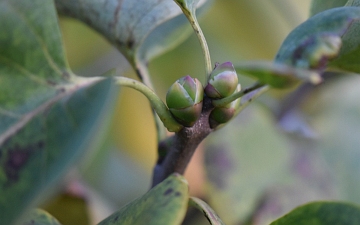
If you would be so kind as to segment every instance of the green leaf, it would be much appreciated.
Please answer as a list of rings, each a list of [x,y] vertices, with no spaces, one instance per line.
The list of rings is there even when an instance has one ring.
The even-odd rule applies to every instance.
[[[328,224],[337,225],[356,225],[360,224],[360,207],[346,203],[338,202],[314,202],[297,208],[281,218],[271,223],[271,225],[330,225]]]
[[[323,11],[333,8],[344,6],[348,1],[349,0],[312,0],[311,3],[310,12],[310,16],[312,16]]]
[[[187,181],[180,175],[174,174],[169,177],[140,198],[132,202],[120,210],[99,223],[99,225],[113,225],[117,224],[126,225],[140,225],[144,224],[153,225],[176,225],[181,224],[185,215],[187,208],[189,197]]]
[[[276,129],[275,124],[270,115],[257,105],[255,104],[245,110],[229,124],[220,130],[217,131],[215,135],[207,139],[205,157],[205,164],[208,181],[207,186],[207,196],[209,203],[222,219],[225,224],[239,224],[247,219],[257,206],[259,197],[267,187],[277,184],[285,175],[287,171],[284,169],[288,162],[289,158],[289,151],[285,141],[285,137]]]
[[[97,78],[88,79],[76,77],[68,68],[63,49],[54,5],[52,1],[44,0],[1,0],[0,5],[0,26],[2,30],[0,37],[0,98],[0,214],[1,222],[5,224],[13,224],[30,206],[38,203],[42,199],[47,197],[45,190],[61,177],[74,162],[86,149],[90,150],[100,138],[110,112],[111,102],[116,95],[116,91],[112,86],[110,80],[102,81],[95,85],[101,79]]]
[[[210,223],[210,224],[215,225],[224,225],[224,224],[217,214],[214,211],[207,203],[195,197],[191,197],[189,201],[189,205],[193,206],[202,211],[204,215]]]
[[[277,54],[275,61],[281,63],[308,68],[315,64],[321,64],[318,66],[321,70],[329,60],[329,67],[346,70],[353,72],[360,72],[360,65],[358,60],[360,52],[360,39],[358,38],[358,22],[360,18],[360,8],[354,7],[342,7],[328,10],[318,14],[309,19],[292,31],[286,38]],[[338,47],[340,47],[337,38],[341,38],[342,46],[339,53],[337,51]],[[334,58],[337,54],[339,56]]]
[[[139,48],[138,53],[140,62],[147,62],[156,57],[174,48],[184,41],[189,37],[192,32],[191,26],[189,26],[188,22],[184,16],[179,15],[163,23],[155,28],[144,41]],[[201,16],[209,8],[213,0],[201,0],[196,14]]]
[[[2,0],[0,3],[0,26],[2,30],[0,37],[0,79],[0,134],[2,134],[17,122],[27,113],[35,109],[49,99],[64,91],[66,83],[69,83],[74,77],[68,69],[63,50],[54,6],[51,1],[37,0],[31,2],[22,0]],[[0,138],[0,144],[4,141]]]
[[[275,88],[288,88],[292,87],[297,84],[301,81],[308,81],[312,83],[317,84],[322,80],[319,74],[314,71],[291,67],[285,64],[265,62],[257,61],[251,62],[246,62],[239,64],[235,66],[237,72],[241,75],[245,75],[257,78],[260,83],[267,84]]]
[[[147,72],[145,64],[153,57],[173,47],[177,43],[184,39],[185,35],[189,35],[189,31],[183,32],[179,28],[184,26],[186,20],[182,17],[180,8],[172,1],[162,0],[142,0],[138,1],[128,0],[121,1],[113,0],[108,0],[100,2],[96,0],[83,1],[77,0],[55,0],[56,4],[58,10],[66,15],[74,17],[86,23],[98,31],[103,35],[120,50],[132,65],[143,72],[145,76]],[[149,84],[148,77],[143,76],[144,83]],[[199,6],[204,4],[206,0],[201,0]],[[164,23],[164,28],[159,27]],[[151,32],[156,32],[150,36]],[[149,36],[150,39],[146,40]]]
[[[21,223],[21,225],[61,225],[55,218],[45,211],[40,209],[35,209],[28,213],[26,217]]]
[[[6,138],[0,149],[2,157],[0,163],[0,217],[9,224],[30,205],[35,204],[42,198],[48,197],[42,192],[55,182],[86,150],[96,146],[100,133],[106,124],[106,120],[109,115],[109,106],[113,98],[114,93],[109,79],[92,87],[81,89],[70,96],[66,96],[62,97],[57,104],[47,104],[43,107],[19,130],[14,134]]]

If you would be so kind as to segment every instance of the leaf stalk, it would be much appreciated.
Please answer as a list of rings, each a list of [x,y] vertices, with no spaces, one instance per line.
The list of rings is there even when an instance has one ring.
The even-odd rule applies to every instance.
[[[141,82],[129,78],[123,77],[115,77],[116,83],[122,86],[129,87],[134,89],[140,92],[146,96],[150,102],[150,103],[152,107],[155,111],[166,128],[171,132],[177,132],[179,131],[184,127],[176,121],[171,114],[169,110],[165,104],[156,94],[153,90]]]

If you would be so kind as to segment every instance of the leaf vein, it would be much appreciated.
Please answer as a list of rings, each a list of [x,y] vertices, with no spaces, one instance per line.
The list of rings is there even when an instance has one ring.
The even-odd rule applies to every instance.
[[[10,1],[9,5],[10,7],[27,26],[28,28],[34,36],[37,41],[38,42],[45,57],[49,65],[55,72],[61,76],[62,76],[62,72],[60,68],[57,66],[52,57],[49,53],[47,46],[46,48],[46,44],[43,40],[41,36],[37,33],[35,28],[33,27],[31,23],[30,24],[24,15],[24,14],[13,5],[12,5]]]
[[[17,63],[13,61],[12,60],[7,58],[0,55],[0,63],[1,61],[15,69],[24,75],[31,80],[41,85],[43,85],[47,86],[52,87],[52,86],[39,77],[32,73],[28,70]]]

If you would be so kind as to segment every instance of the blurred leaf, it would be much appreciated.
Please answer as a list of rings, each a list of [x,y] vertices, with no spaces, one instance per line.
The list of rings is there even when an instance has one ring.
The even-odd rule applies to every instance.
[[[206,203],[200,199],[195,197],[191,197],[189,201],[189,204],[193,206],[202,211],[204,215],[210,223],[210,224],[215,225],[224,225],[224,224],[218,216],[210,206]]]
[[[235,68],[239,75],[245,75],[254,77],[258,79],[260,83],[267,84],[275,88],[290,88],[297,84],[301,81],[308,81],[312,83],[317,84],[322,80],[320,76],[317,72],[307,70],[294,68],[284,64],[267,62],[255,61],[245,62],[240,64],[236,64]]]
[[[314,202],[297,208],[281,218],[270,224],[273,225],[327,225],[331,224],[335,225],[339,224],[344,225],[356,225],[360,224],[360,208],[356,206],[345,203],[337,202]]]
[[[40,209],[36,209],[34,210],[33,210],[27,214],[26,219],[24,219],[21,223],[21,225],[61,225],[55,218],[45,211]]]
[[[347,0],[313,0],[311,1],[310,12],[310,17],[316,14],[329,9],[343,6],[349,1]]]
[[[144,43],[140,46],[139,51],[139,59],[144,62],[148,62],[155,57],[164,53],[174,48],[184,41],[192,32],[192,29],[188,21],[184,16],[180,15],[173,18],[165,22],[159,26],[154,29],[144,41]],[[200,0],[197,12],[197,16],[203,14],[213,1],[214,0]]]
[[[35,0],[30,2],[25,0],[2,0],[0,4],[0,26],[2,30],[0,38],[0,100],[0,219],[5,224],[12,224],[28,207],[46,196],[43,192],[49,185],[56,181],[85,149],[95,144],[105,124],[104,120],[109,116],[109,104],[115,94],[110,81],[104,81],[87,89],[83,88],[97,82],[93,80],[82,79],[73,75],[67,66],[63,51],[55,9],[52,1],[42,0]]]
[[[226,126],[207,139],[205,156],[206,170],[208,178],[208,192],[209,203],[219,215],[226,224],[238,224],[242,221],[246,220],[257,206],[260,196],[267,187],[275,184],[286,175],[287,171],[283,169],[287,165],[289,154],[285,140],[276,128],[270,116],[257,105],[253,105],[245,110],[236,118]]]
[[[60,221],[62,225],[89,225],[89,212],[88,208],[87,201],[84,197],[78,196],[71,194],[66,193],[62,193],[55,198],[51,200],[48,204],[46,204],[45,208],[50,214],[54,216]]]
[[[189,198],[188,187],[187,181],[181,176],[177,174],[172,175],[138,199],[130,203],[119,211],[113,214],[98,224],[101,225],[111,225],[120,224],[124,225],[129,224],[134,225],[138,224],[140,225],[144,224],[153,225],[176,225],[181,224],[186,212]]]
[[[360,6],[360,1],[358,0],[348,0],[345,6]]]
[[[292,138],[289,138],[292,150],[292,156],[284,170],[288,172],[288,178],[281,182],[267,188],[262,197],[258,207],[252,216],[251,220],[251,224],[256,225],[268,224],[296,207],[312,201],[316,201],[328,199],[331,200],[339,198],[338,194],[337,183],[333,176],[332,171],[321,153],[321,152],[314,150],[313,141],[292,136]]]
[[[358,38],[358,21],[360,18],[360,8],[354,7],[342,7],[325,11],[314,16],[293,30],[286,38],[277,54],[275,62],[284,63],[295,66],[313,65],[316,60],[320,65],[320,67],[326,65],[327,60],[330,60],[329,67],[337,68],[354,72],[360,72],[360,65],[358,60],[360,52],[360,39]],[[341,38],[342,44],[338,57],[332,60],[339,45],[338,41],[336,37]]]
[[[84,2],[77,0],[56,0],[56,5],[58,10],[66,15],[74,17],[86,23],[101,33],[122,52],[132,65],[146,73],[145,65],[149,59],[171,48],[184,39],[186,32],[181,32],[180,27],[184,27],[186,21],[185,18],[181,19],[175,18],[182,14],[180,8],[172,1],[158,0],[143,0],[139,1],[125,0],[120,2],[116,0],[109,0],[101,2],[94,0]],[[206,0],[201,0],[198,5],[203,5]],[[143,77],[144,81],[148,84],[148,77]],[[147,40],[146,40],[153,31],[156,32]],[[161,24],[165,24],[165,28],[159,28]],[[175,19],[170,22],[174,17]]]
[[[330,166],[329,170],[335,180],[339,191],[340,199],[360,204],[360,176],[359,178],[360,168],[359,160],[360,158],[359,141],[360,131],[360,106],[358,101],[360,94],[359,86],[360,84],[360,77],[354,76],[350,77],[341,81],[339,80],[331,85],[325,86],[320,95],[311,95],[311,99],[308,100],[307,114],[311,116],[311,120],[314,127],[319,133],[321,138],[317,144],[316,149],[322,153],[324,158]]]

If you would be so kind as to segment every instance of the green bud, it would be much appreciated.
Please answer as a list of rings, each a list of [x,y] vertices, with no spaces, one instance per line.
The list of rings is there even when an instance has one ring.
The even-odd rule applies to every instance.
[[[216,128],[218,125],[223,124],[229,121],[234,115],[236,111],[240,104],[241,98],[239,98],[226,105],[221,107],[217,107],[213,109],[210,115],[209,119],[210,127],[212,128]],[[235,92],[240,91],[241,88],[239,84]]]
[[[172,114],[177,121],[183,125],[187,127],[192,127],[198,119],[201,113],[202,109],[203,93],[203,89],[202,85],[198,79],[192,78],[188,75],[181,78],[174,83],[169,89],[166,96],[166,102],[169,109]]]
[[[205,88],[205,92],[207,96],[211,98],[218,99],[226,97],[230,95],[234,92],[237,87],[238,83],[238,78],[236,72],[232,63],[230,62],[226,62],[216,66],[216,67],[212,72],[209,77],[208,83],[206,87]]]

